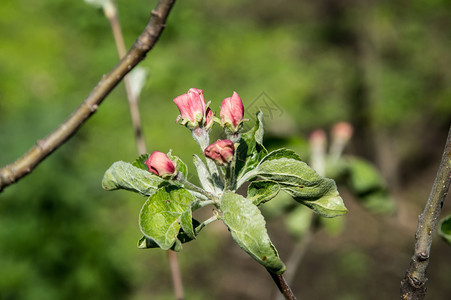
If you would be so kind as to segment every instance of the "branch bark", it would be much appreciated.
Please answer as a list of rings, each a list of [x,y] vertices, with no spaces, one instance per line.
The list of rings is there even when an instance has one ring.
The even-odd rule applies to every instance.
[[[451,181],[451,127],[450,127],[445,147],[439,169],[432,188],[430,195],[423,212],[419,217],[418,227],[415,236],[415,243],[414,254],[411,259],[409,268],[407,270],[404,278],[401,283],[401,299],[406,300],[420,300],[424,299],[427,290],[425,285],[427,280],[426,272],[429,262],[432,239],[444,201],[448,192]]]
[[[14,162],[0,169],[0,192],[6,187],[14,183],[31,172],[37,165],[69,139],[81,126],[89,117],[97,111],[98,106],[106,97],[118,84],[124,77],[128,73],[140,62],[153,47],[158,40],[164,28],[167,17],[176,0],[160,0],[156,8],[152,11],[150,19],[144,30],[139,36],[124,58],[106,75],[104,75],[97,85],[88,96],[81,104],[68,118],[46,137],[40,140],[24,155]]]
[[[279,290],[287,300],[296,300],[296,298],[293,293],[287,282],[285,280],[283,276],[282,275],[278,275],[274,273],[273,273],[268,270],[268,272],[273,280],[277,286]]]

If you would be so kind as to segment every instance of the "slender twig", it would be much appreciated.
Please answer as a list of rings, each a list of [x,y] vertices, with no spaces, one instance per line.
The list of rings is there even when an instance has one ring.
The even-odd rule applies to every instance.
[[[37,165],[69,139],[93,113],[97,110],[98,106],[123,78],[129,72],[139,63],[154,46],[161,34],[165,26],[165,22],[175,0],[160,0],[156,8],[152,11],[150,20],[125,57],[106,75],[104,75],[97,85],[82,103],[68,118],[46,137],[40,140],[25,154],[16,161],[0,169],[0,192],[4,188],[16,182],[23,177],[31,172]]]
[[[218,220],[219,218],[219,214],[218,216],[217,211],[213,216],[203,222],[194,229],[196,235],[206,226],[211,223]]]
[[[148,152],[142,130],[140,114],[138,103],[139,94],[133,92],[130,80],[130,76],[126,75],[124,78],[124,82],[128,101],[135,138],[138,154],[143,154]],[[105,16],[109,20],[119,57],[121,60],[126,54],[126,48],[118,14],[116,5],[112,2],[107,2],[107,4],[103,7]],[[171,250],[168,250],[168,259],[172,277],[175,296],[177,300],[184,300],[183,282],[177,256],[177,254]]]
[[[184,299],[183,286],[180,269],[177,258],[177,253],[171,250],[168,250],[168,256],[171,272],[173,283],[175,295],[176,300],[182,300]]]
[[[426,294],[426,280],[427,282],[426,272],[429,262],[432,237],[435,230],[444,201],[448,192],[451,181],[451,127],[450,127],[445,147],[439,169],[436,177],[429,197],[423,212],[419,217],[418,227],[415,236],[415,243],[414,254],[411,259],[409,268],[407,270],[404,278],[401,283],[401,299],[406,300],[423,300]]]
[[[130,79],[128,75],[124,77],[124,81],[131,117],[133,128],[134,128],[135,138],[139,154],[147,153],[146,145],[142,131],[141,121],[139,109],[138,104],[139,95],[133,92]],[[121,60],[126,54],[126,48],[120,24],[116,6],[112,3],[108,3],[110,4],[104,6],[104,13],[106,17],[110,23],[119,57]]]
[[[268,272],[280,291],[286,299],[291,300],[296,300],[296,298],[293,293],[291,289],[287,283],[282,275],[278,275],[268,270]]]
[[[308,230],[301,238],[297,240],[294,246],[286,263],[288,267],[286,272],[284,273],[287,284],[292,284],[294,280],[297,270],[298,270],[302,260],[303,259],[312,240],[312,239],[316,232],[318,227],[319,218],[316,214],[311,216],[311,219]],[[283,298],[281,294],[277,294],[274,298],[276,300],[282,300]],[[313,214],[312,212],[309,213]]]

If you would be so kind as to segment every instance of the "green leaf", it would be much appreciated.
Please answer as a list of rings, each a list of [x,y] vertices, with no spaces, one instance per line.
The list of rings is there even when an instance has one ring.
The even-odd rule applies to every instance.
[[[449,215],[447,216],[441,220],[438,226],[438,233],[444,240],[446,242],[451,245],[451,215]]]
[[[310,228],[313,216],[313,212],[304,206],[297,205],[285,218],[285,224],[287,228],[290,233],[294,238],[299,239],[303,237],[304,235]]]
[[[278,183],[273,181],[267,181],[261,180],[263,181],[257,181],[251,182],[248,188],[248,193],[247,195],[249,200],[253,203],[258,206],[274,198],[280,191],[280,187]]]
[[[149,169],[147,165],[146,166],[145,161],[149,158],[149,154],[147,153],[139,156],[132,164],[134,166],[138,168],[142,169],[146,171],[149,171]]]
[[[210,174],[206,166],[203,162],[197,155],[193,155],[193,162],[196,168],[198,175],[198,177],[202,187],[207,191],[211,193],[215,193],[215,189],[210,177]]]
[[[160,186],[165,180],[148,171],[143,170],[123,161],[117,161],[105,173],[102,182],[102,187],[106,190],[112,190],[123,189],[139,193],[146,196],[152,195]]]
[[[137,242],[137,247],[140,249],[159,248],[158,244],[151,239],[148,238],[144,236]],[[190,235],[186,234],[183,229],[180,229],[179,234],[178,232],[177,239],[182,243],[186,243],[192,241],[193,239]],[[180,244],[176,242],[170,250],[179,251],[181,250]],[[193,225],[193,229],[200,225],[200,222],[193,218],[192,221]]]
[[[254,127],[247,132],[242,134],[239,144],[236,150],[235,175],[237,179],[241,178],[244,174],[253,169],[258,163],[267,153],[267,151],[263,145],[263,136],[264,132],[263,125],[263,114],[260,110],[256,115],[257,119]]]
[[[321,216],[330,218],[343,215],[347,213],[347,210],[338,192],[335,182],[331,179],[323,178],[324,179],[318,186],[305,188],[303,187],[281,185],[282,189],[292,196],[294,200],[308,207]]]
[[[223,213],[223,221],[229,229],[233,238],[243,250],[258,262],[264,266],[270,271],[277,274],[282,274],[285,270],[285,266],[279,257],[277,251],[271,242],[265,227],[265,221],[259,209],[252,202],[245,198],[232,192],[227,192],[223,194],[221,202],[221,209]]]
[[[171,249],[176,244],[181,243],[178,237],[180,229],[190,238],[195,239],[191,213],[191,205],[196,199],[185,189],[173,186],[166,186],[158,190],[146,201],[141,210],[139,219],[140,229],[144,236],[150,239],[154,242],[161,248],[165,250]]]
[[[171,151],[168,153],[167,154],[169,159],[173,161],[175,163],[176,167],[180,173],[181,172],[184,176],[184,178],[188,179],[188,168],[187,166],[178,156],[172,155]]]
[[[384,189],[385,186],[384,181],[378,170],[370,163],[362,159],[354,157],[347,157],[348,168],[349,170],[350,188],[358,195],[363,195],[372,192],[372,191]]]
[[[357,200],[367,209],[373,213],[378,214],[391,214],[395,212],[396,208],[395,202],[393,200],[390,196],[388,192],[384,190],[377,190],[368,194],[357,197]]]
[[[267,180],[275,181],[279,184],[281,189],[285,191],[289,194],[297,201],[313,210],[322,216],[327,217],[333,217],[345,214],[347,210],[338,192],[335,182],[331,179],[325,178],[319,175],[311,168],[306,163],[302,162],[298,155],[294,151],[285,149],[280,149],[272,152],[265,156],[253,172],[253,174]]]

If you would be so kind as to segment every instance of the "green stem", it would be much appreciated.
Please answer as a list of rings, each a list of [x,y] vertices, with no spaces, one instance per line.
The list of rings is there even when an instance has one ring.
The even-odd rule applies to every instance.
[[[218,197],[207,191],[195,185],[188,181],[184,178],[181,178],[180,180],[184,185],[187,189],[197,192],[205,196],[216,203],[218,203],[219,200]]]
[[[219,215],[215,214],[215,215],[206,220],[199,225],[195,228],[195,234],[197,235],[204,227],[213,222],[219,219]]]

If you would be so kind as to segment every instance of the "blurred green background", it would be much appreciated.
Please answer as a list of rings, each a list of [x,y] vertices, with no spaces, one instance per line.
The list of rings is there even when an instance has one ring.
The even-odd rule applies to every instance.
[[[221,100],[237,90],[248,110],[271,107],[278,110],[265,112],[266,138],[271,145],[293,144],[307,158],[305,142],[310,132],[317,128],[329,129],[336,121],[348,121],[355,126],[355,136],[347,152],[371,160],[385,177],[397,207],[396,215],[373,215],[358,204],[345,187],[338,186],[350,212],[344,218],[344,230],[332,236],[322,229],[315,235],[295,279],[293,290],[301,299],[397,299],[399,286],[413,249],[413,234],[437,170],[451,117],[451,2],[446,0],[383,1],[330,0],[322,1],[213,1],[178,1],[170,14],[166,29],[156,46],[141,64],[150,72],[140,100],[143,129],[149,150],[172,151],[191,166],[191,155],[199,151],[188,130],[174,123],[178,110],[171,100],[192,87],[201,88],[214,111],[218,111]],[[103,191],[100,184],[104,171],[116,160],[133,161],[137,155],[124,88],[122,83],[106,100],[75,136],[18,183],[5,189],[0,195],[0,299],[174,299],[166,252],[159,250],[138,250],[135,243],[141,237],[136,218],[145,199],[132,193]],[[58,125],[80,104],[101,77],[117,64],[117,54],[109,25],[101,10],[88,6],[82,1],[43,0],[39,1],[1,0],[0,8],[0,166],[11,163]],[[217,222],[205,229],[195,242],[186,244],[179,256],[187,299],[270,299],[273,292],[271,280],[265,271],[234,244],[224,227]],[[428,299],[445,299],[451,292],[449,281],[451,271],[450,248],[437,238],[432,246]],[[117,0],[127,46],[131,44],[144,27],[157,1]],[[268,220],[269,233],[283,260],[287,258],[294,243],[284,228],[282,217]],[[447,202],[444,214],[451,211]]]

